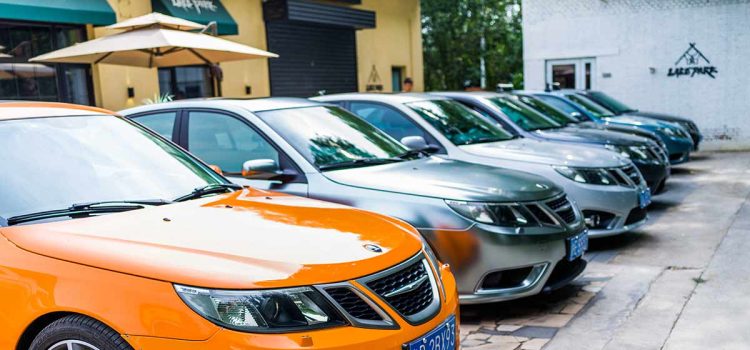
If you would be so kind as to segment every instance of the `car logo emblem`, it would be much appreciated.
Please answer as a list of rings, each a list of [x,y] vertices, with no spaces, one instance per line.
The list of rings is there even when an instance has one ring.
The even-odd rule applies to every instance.
[[[366,244],[365,243],[364,248],[371,252],[376,253],[382,253],[383,251],[383,250],[380,246],[372,244]]]

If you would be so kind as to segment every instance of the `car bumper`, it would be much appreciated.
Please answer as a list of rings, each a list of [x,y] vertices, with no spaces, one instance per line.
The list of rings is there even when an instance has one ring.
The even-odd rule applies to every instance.
[[[694,143],[689,139],[681,139],[665,138],[664,142],[667,147],[667,150],[669,154],[670,163],[674,165],[674,164],[678,164],[683,163],[688,161],[690,157],[690,153],[694,148]]]
[[[433,244],[440,253],[442,260],[449,261],[456,277],[461,304],[475,304],[511,300],[540,293],[559,262],[567,256],[566,239],[585,230],[582,225],[577,229],[551,234],[512,234],[502,233],[493,226],[475,223],[470,229],[460,231],[422,230],[423,235]],[[484,282],[491,278],[505,278],[498,286],[487,288]]]
[[[565,179],[564,185],[565,191],[570,197],[575,200],[582,212],[589,230],[589,237],[594,238],[610,236],[625,233],[643,224],[647,218],[633,215],[634,209],[640,209],[639,192],[646,189],[641,187],[607,186],[584,184]],[[555,179],[559,184],[563,184],[563,180]]]
[[[215,350],[237,349],[248,350],[293,349],[324,349],[329,350],[360,349],[364,350],[381,349],[401,349],[403,345],[421,337],[440,325],[452,316],[456,316],[456,349],[458,349],[459,304],[455,281],[449,267],[443,265],[442,272],[445,294],[440,312],[430,320],[423,324],[415,326],[411,325],[364,288],[360,289],[382,307],[399,324],[399,329],[371,329],[348,326],[319,330],[292,333],[274,334],[244,333],[221,328],[209,339],[202,341],[189,341],[156,337],[124,336],[134,349],[143,350]]]

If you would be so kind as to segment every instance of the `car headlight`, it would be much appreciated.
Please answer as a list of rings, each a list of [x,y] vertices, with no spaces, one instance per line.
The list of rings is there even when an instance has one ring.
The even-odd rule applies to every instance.
[[[175,285],[175,290],[188,306],[203,317],[220,326],[238,331],[262,333],[314,329],[340,325],[344,324],[343,320],[331,305],[319,292],[309,287],[303,287],[273,290],[239,291],[210,290],[206,289]]]
[[[563,176],[576,182],[598,185],[617,185],[617,182],[605,169],[600,169],[574,168],[565,166],[555,166],[554,169]]]
[[[649,160],[650,157],[647,151],[644,147],[638,146],[633,145],[629,146],[605,145],[605,148],[621,155],[624,157],[629,158],[635,160]]]
[[[495,204],[446,200],[447,205],[461,215],[472,220],[482,223],[508,227],[516,227],[535,226],[535,221],[526,216],[525,211],[521,206],[510,204]]]

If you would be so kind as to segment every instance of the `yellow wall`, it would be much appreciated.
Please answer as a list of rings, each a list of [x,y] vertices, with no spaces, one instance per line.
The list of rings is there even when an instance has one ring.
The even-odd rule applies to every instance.
[[[423,76],[421,30],[419,0],[363,0],[363,4],[352,7],[376,11],[377,28],[357,31],[357,50],[359,89],[364,92],[373,66],[377,69],[386,92],[391,92],[391,66],[405,67],[405,76],[414,78],[416,91],[423,91]],[[94,88],[97,105],[114,111],[140,105],[144,99],[153,97],[159,93],[157,69],[140,68],[98,64],[93,69]],[[222,83],[223,97],[264,97],[270,94],[268,61],[265,59],[221,63],[225,79]],[[223,37],[264,50],[268,49],[262,11],[262,0],[221,0],[239,27],[239,35]],[[150,0],[107,0],[117,15],[118,21],[146,14],[152,12]],[[89,28],[90,37],[99,37],[108,33],[104,28]],[[127,86],[135,89],[135,98],[127,99]],[[253,93],[247,95],[244,88],[249,85]]]
[[[414,91],[420,91],[424,90],[421,26],[419,0],[363,0],[362,4],[355,7],[376,12],[376,29],[365,29],[357,32],[357,47],[359,87],[360,91],[364,91],[374,65],[381,79],[385,92],[392,92],[391,77],[391,67],[404,67],[405,77],[411,77],[414,81]]]

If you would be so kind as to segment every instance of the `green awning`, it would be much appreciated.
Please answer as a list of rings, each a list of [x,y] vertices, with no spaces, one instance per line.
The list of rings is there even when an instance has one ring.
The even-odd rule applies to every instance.
[[[109,25],[116,22],[116,15],[106,0],[0,0],[0,19],[58,23],[105,25]]]
[[[153,11],[203,24],[207,24],[213,21],[217,22],[218,35],[235,35],[239,33],[237,24],[220,1],[221,0],[202,0],[198,1],[190,0],[152,0],[152,7]]]

